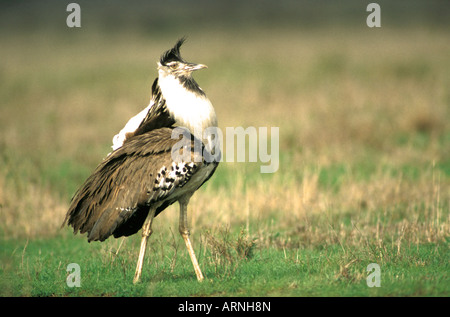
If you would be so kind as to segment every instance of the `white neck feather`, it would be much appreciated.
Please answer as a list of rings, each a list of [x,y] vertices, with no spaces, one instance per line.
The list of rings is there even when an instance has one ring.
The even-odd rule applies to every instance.
[[[202,139],[202,134],[205,129],[209,127],[217,127],[217,119],[214,108],[208,98],[204,95],[200,95],[185,88],[175,76],[166,73],[160,69],[159,72],[159,84],[162,94],[166,101],[166,105],[168,110],[175,119],[177,125],[181,127],[187,127],[197,138]]]

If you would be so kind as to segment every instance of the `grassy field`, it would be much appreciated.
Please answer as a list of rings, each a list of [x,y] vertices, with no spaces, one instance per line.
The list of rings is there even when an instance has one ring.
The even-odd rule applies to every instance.
[[[78,30],[66,29],[62,18],[63,27],[10,27],[1,29],[0,98],[0,296],[450,296],[450,58],[449,28],[425,23],[391,27],[387,17],[379,30],[366,28],[364,9],[360,25],[307,26],[284,23],[218,26],[205,30],[177,25],[163,33],[130,25],[124,29],[86,23]],[[280,127],[280,167],[275,174],[260,174],[260,163],[221,163],[215,175],[191,200],[189,214],[193,243],[206,280],[198,284],[178,229],[178,206],[172,206],[155,219],[141,284],[132,284],[141,235],[89,244],[84,236],[73,236],[69,228],[59,229],[72,195],[110,149],[112,136],[119,131],[127,120],[148,104],[151,84],[156,74],[156,62],[161,53],[186,33],[189,37],[182,51],[187,60],[207,64],[209,68],[194,75],[216,108],[220,127]],[[77,262],[81,269],[81,287],[67,287],[67,265]],[[369,263],[377,263],[381,269],[381,287],[367,287]],[[88,22],[93,19],[84,11]]]

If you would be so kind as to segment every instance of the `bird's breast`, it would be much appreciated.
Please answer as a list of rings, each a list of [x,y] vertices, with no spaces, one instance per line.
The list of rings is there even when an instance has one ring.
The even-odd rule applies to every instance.
[[[197,134],[202,132],[207,128],[217,126],[217,119],[215,111],[210,101],[206,96],[190,91],[183,86],[178,79],[173,76],[169,76],[160,78],[160,86],[163,96],[166,101],[167,109],[174,118],[178,126],[181,126],[189,129],[197,137],[202,138]]]

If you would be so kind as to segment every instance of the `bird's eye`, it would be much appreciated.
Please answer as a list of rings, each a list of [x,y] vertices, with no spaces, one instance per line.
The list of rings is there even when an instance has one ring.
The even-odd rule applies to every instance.
[[[177,64],[176,63],[172,63],[171,65],[170,63],[170,68],[174,70],[177,69]]]

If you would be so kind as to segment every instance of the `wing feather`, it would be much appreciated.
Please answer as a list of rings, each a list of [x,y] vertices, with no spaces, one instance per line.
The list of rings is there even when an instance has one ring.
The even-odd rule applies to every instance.
[[[158,82],[158,78],[156,78],[152,86],[152,98],[149,105],[139,113],[130,119],[121,131],[113,137],[113,142],[112,149],[116,150],[122,146],[124,142],[135,136],[140,135],[153,130],[165,127],[172,127],[175,121],[168,111],[166,106],[166,102],[162,95]]]
[[[74,232],[88,233],[88,240],[104,240],[111,235],[118,236],[133,234],[140,229],[151,205],[159,207],[163,209],[177,200],[177,191],[181,191],[195,173],[206,163],[202,161],[195,163],[194,158],[202,153],[196,153],[194,143],[191,139],[191,161],[174,163],[172,159],[172,152],[179,139],[171,139],[172,129],[168,128],[160,128],[131,138],[119,148],[111,153],[96,169],[74,196],[64,222],[74,227]]]

